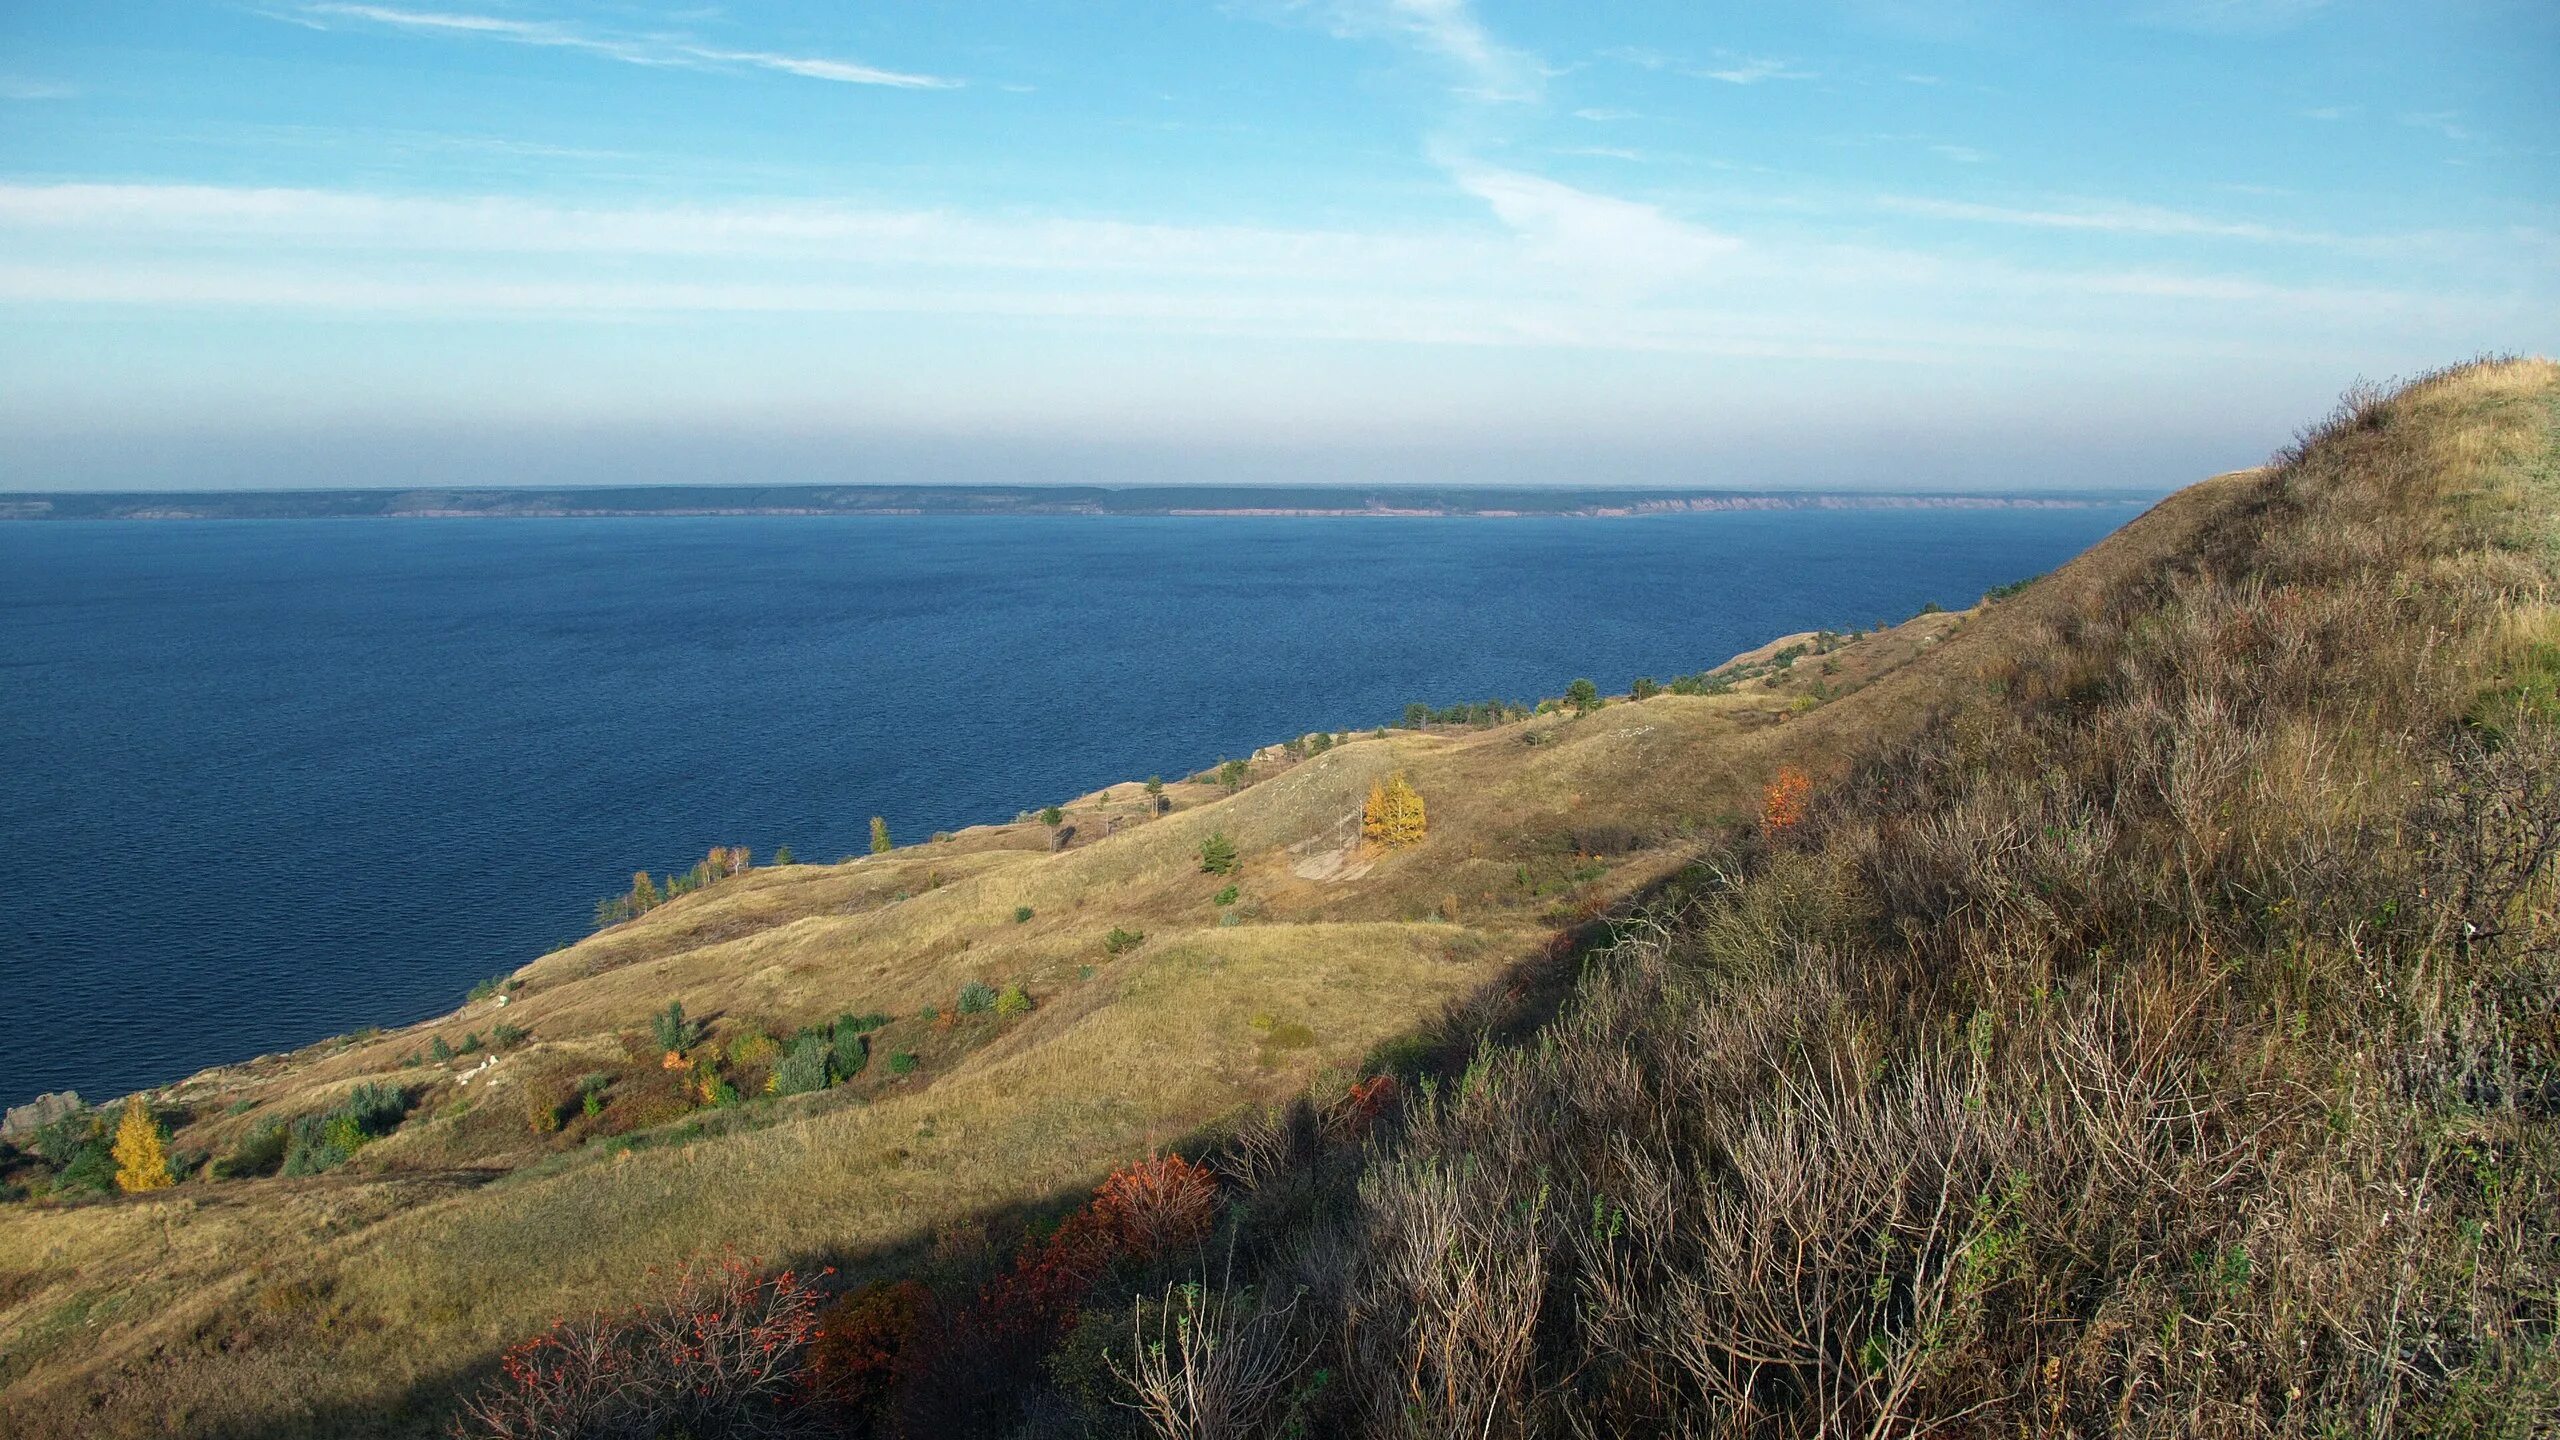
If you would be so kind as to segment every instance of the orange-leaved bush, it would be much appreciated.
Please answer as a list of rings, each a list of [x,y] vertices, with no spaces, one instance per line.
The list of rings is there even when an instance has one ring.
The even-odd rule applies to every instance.
[[[1761,824],[1763,832],[1774,836],[1791,830],[1803,821],[1812,791],[1811,777],[1794,765],[1782,765],[1764,790]]]
[[[1214,1173],[1206,1166],[1171,1153],[1121,1167],[1098,1189],[1093,1208],[1109,1223],[1131,1253],[1149,1259],[1199,1244],[1208,1234],[1215,1217],[1217,1185]]]

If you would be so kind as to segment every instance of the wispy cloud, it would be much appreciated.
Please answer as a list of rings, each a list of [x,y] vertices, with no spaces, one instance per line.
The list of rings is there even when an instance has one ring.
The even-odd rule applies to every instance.
[[[2461,113],[2457,111],[2438,111],[2405,113],[2399,117],[2402,124],[2434,132],[2455,143],[2467,143],[2478,138],[2477,133],[2461,122]]]
[[[2305,108],[2297,113],[2304,118],[2324,122],[2337,122],[2348,118],[2357,113],[2357,107],[2341,105]]]
[[[1636,118],[1637,112],[1627,109],[1612,107],[1586,107],[1573,112],[1575,118],[1593,122],[1614,122]]]
[[[1668,72],[1735,85],[1753,85],[1773,80],[1810,80],[1819,78],[1817,72],[1797,67],[1793,62],[1767,57],[1742,56],[1720,51],[1713,61],[1698,62],[1645,47],[1618,47],[1602,52],[1604,57],[1652,71]]]
[[[2307,21],[2330,6],[2332,0],[2157,0],[2136,10],[2134,17],[2139,23],[2211,34],[2258,34],[2288,29]]]
[[[1603,281],[1616,290],[1649,291],[1693,278],[1715,263],[1743,249],[1741,240],[1668,215],[1657,206],[1586,191],[1544,177],[1451,156],[1443,161],[1455,183],[1488,205],[1498,220],[1521,238],[1539,261]]]
[[[1888,211],[1917,217],[2035,228],[2176,237],[2232,239],[2264,243],[2331,245],[2340,243],[2339,237],[2315,232],[2283,229],[2250,222],[2232,221],[2153,206],[2114,202],[2066,209],[2030,209],[1927,198],[1888,196],[1878,202]]]
[[[635,65],[693,68],[750,67],[830,82],[915,89],[955,88],[963,82],[939,76],[890,70],[843,59],[721,47],[686,36],[666,34],[631,35],[597,31],[563,22],[522,19],[465,12],[418,10],[362,3],[309,4],[284,16],[324,27],[349,21],[420,33],[484,39],[581,52]]]
[[[351,192],[193,186],[0,185],[0,306],[93,305],[410,316],[461,321],[501,314],[624,319],[733,313],[970,315],[1104,330],[1392,343],[1929,362],[1958,354],[2074,353],[2093,335],[2187,353],[2217,337],[2306,333],[2283,317],[2326,316],[2363,329],[2385,314],[2466,334],[2512,313],[2512,299],[2290,286],[2245,275],[2042,268],[1982,258],[1803,241],[1759,245],[1636,201],[1465,158],[1442,157],[1452,183],[1484,205],[1492,225],[1365,231],[1137,224],[779,202],[722,207],[586,208],[500,196],[410,198]]]
[[[1950,161],[1963,164],[1976,165],[1986,163],[1992,158],[1989,153],[1974,147],[1949,143],[1937,143],[1927,146],[1930,152]]]
[[[31,102],[77,98],[81,92],[77,87],[68,83],[12,76],[0,76],[0,101],[14,101]]]
[[[1285,12],[1312,15],[1338,38],[1395,40],[1452,64],[1462,78],[1458,93],[1473,100],[1508,103],[1532,101],[1542,95],[1548,68],[1532,54],[1497,41],[1476,16],[1468,0],[1292,0]]]

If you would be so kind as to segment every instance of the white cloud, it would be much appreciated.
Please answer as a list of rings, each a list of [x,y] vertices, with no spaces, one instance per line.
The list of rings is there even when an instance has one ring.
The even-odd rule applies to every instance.
[[[1637,118],[1637,112],[1627,109],[1608,107],[1590,107],[1573,111],[1574,117],[1587,121],[1605,123]]]
[[[2068,209],[2030,209],[1924,198],[1889,196],[1880,202],[1887,210],[1918,217],[2051,229],[2325,245],[2340,243],[2338,237],[2314,232],[2290,230],[2249,222],[2230,221],[2158,207],[2126,203],[2113,203]]]
[[[1344,38],[1389,38],[1449,61],[1465,77],[1459,93],[1471,99],[1496,102],[1522,102],[1537,99],[1548,71],[1534,56],[1496,41],[1476,17],[1468,0],[1325,0],[1315,11],[1334,35]],[[1289,8],[1304,9],[1304,0]]]
[[[1961,354],[2071,354],[2097,335],[2178,353],[2280,333],[2303,345],[2329,338],[2296,322],[2317,319],[2360,335],[2378,323],[2433,327],[2437,345],[2511,327],[2516,298],[2293,287],[2246,275],[2043,268],[2000,260],[1804,240],[1755,244],[1628,199],[1445,154],[1439,162],[1496,224],[1378,231],[1327,231],[1056,220],[782,202],[712,208],[579,207],[501,196],[426,199],[345,192],[184,186],[0,184],[0,306],[109,305],[163,313],[194,308],[448,320],[521,315],[616,321],[727,314],[973,316],[1048,332],[1211,335],[1308,341],[1576,349],[1931,363]]]
[[[893,71],[839,59],[720,48],[677,36],[624,36],[594,32],[557,22],[525,20],[468,13],[415,10],[363,3],[322,3],[305,6],[297,15],[316,21],[351,20],[418,32],[484,38],[593,54],[630,64],[692,68],[743,66],[833,82],[903,88],[955,88],[963,82],[936,76]]]
[[[2477,133],[2461,123],[2461,115],[2459,111],[2409,112],[2400,116],[2401,124],[2431,131],[2453,142],[2464,143],[2477,139]]]
[[[1813,72],[1796,69],[1786,62],[1767,58],[1750,58],[1719,67],[1703,67],[1688,72],[1699,77],[1737,85],[1751,85],[1770,80],[1800,80],[1817,78]]]
[[[1796,68],[1792,62],[1772,58],[1743,56],[1721,51],[1713,62],[1696,62],[1646,47],[1617,47],[1601,52],[1604,57],[1649,70],[1674,73],[1736,85],[1752,85],[1771,80],[1809,80],[1819,78],[1817,72]]]
[[[9,76],[0,76],[0,101],[31,102],[77,98],[81,93],[77,87],[67,83]]]
[[[1928,146],[1930,152],[1957,163],[1966,164],[1982,164],[1992,158],[1987,152],[1968,146],[1946,143],[1938,143]]]
[[[1619,291],[1643,291],[1690,279],[1743,247],[1739,240],[1664,214],[1658,207],[1585,191],[1546,178],[1461,159],[1443,160],[1459,187],[1483,201],[1542,263],[1577,273]]]
[[[2324,106],[2304,109],[2298,112],[2303,118],[2325,122],[2334,122],[2341,121],[2357,113],[2357,106]]]

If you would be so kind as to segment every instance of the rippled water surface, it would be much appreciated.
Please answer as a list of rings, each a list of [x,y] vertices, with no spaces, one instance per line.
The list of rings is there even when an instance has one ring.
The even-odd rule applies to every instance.
[[[1703,667],[1785,631],[1871,624],[2052,567],[2131,516],[2127,506],[2059,510],[1772,512],[1609,520],[786,518],[0,524],[0,850],[17,864],[0,925],[0,1101],[72,1085],[93,1100],[364,1025],[403,1023],[450,1007],[467,986],[583,933],[594,903],[639,868],[681,869],[715,842],[829,858],[862,849],[875,812],[904,840],[1013,813],[1115,781],[1186,772],[1292,733],[1391,721],[1406,702],[1551,695],[1582,674],[1608,688]]]

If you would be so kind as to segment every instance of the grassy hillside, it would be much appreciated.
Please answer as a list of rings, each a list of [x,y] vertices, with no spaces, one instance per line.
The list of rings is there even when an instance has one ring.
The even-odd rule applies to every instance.
[[[177,1151],[246,1157],[276,1120],[323,1115],[361,1084],[396,1088],[407,1118],[319,1174],[197,1179],[138,1195],[0,1205],[0,1415],[25,1434],[424,1433],[492,1375],[500,1349],[568,1315],[659,1300],[674,1266],[731,1247],[768,1265],[832,1265],[812,1403],[706,1411],[683,1422],[903,1434],[1982,1433],[2542,1434],[2560,1394],[2560,1154],[2549,852],[2560,842],[2560,635],[2548,605],[2560,484],[2560,369],[2525,361],[2467,368],[2352,406],[2280,464],[2191,487],[2016,597],[1858,637],[1788,637],[1685,693],[1257,756],[1241,784],[1116,785],[1033,819],[832,865],[750,869],[547,957],[448,1018],[201,1075],[158,1098]],[[1115,1166],[1173,1146],[1219,1167],[1198,1228],[1134,1239],[1121,1191],[1077,1205]],[[1361,840],[1362,800],[1401,772],[1429,803],[1423,842],[1387,850]],[[856,1073],[806,1094],[761,1095],[775,1043],[833,1044]],[[706,1031],[669,1048],[649,1020],[673,1002]],[[1236,846],[1234,874],[1202,871],[1213,834]]]
[[[647,1298],[673,1266],[722,1249],[868,1274],[1087,1191],[1115,1165],[1177,1143],[1198,1146],[1246,1108],[1349,1082],[1454,1007],[1543,962],[1563,937],[1689,862],[1704,839],[1740,825],[1776,757],[1862,730],[1914,700],[1882,683],[1971,622],[1932,613],[1871,635],[1804,637],[1739,659],[1690,691],[1481,725],[1430,726],[1263,751],[1235,778],[1117,785],[1064,803],[1056,827],[1025,818],[835,864],[756,867],[715,881],[528,966],[451,1015],[201,1074],[150,1099],[189,1178],[165,1191],[83,1198],[39,1164],[15,1173],[38,1197],[0,1208],[0,1375],[13,1415],[37,1433],[408,1433],[430,1423],[514,1341],[560,1315]],[[842,1047],[859,1072],[811,1094],[766,1095],[767,1041],[864,1014],[886,1021]],[[311,1174],[284,1137],[296,1121],[313,1128],[367,1085],[396,1092],[406,1116],[341,1162]],[[1361,838],[1370,787],[1407,775],[1429,805],[1422,842],[1387,850]],[[668,1070],[650,1022],[673,1002],[703,1034],[687,1050],[737,1094],[711,1104]],[[1023,989],[1028,1014],[960,1013],[970,985]],[[1214,833],[1238,852],[1232,873],[1204,873],[1201,849]]]

